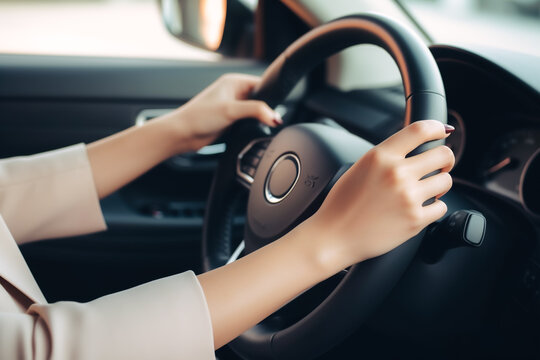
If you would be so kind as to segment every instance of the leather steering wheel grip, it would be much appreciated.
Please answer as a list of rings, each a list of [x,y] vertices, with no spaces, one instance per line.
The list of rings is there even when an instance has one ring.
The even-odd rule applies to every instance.
[[[281,103],[301,78],[328,57],[348,47],[361,44],[372,44],[384,48],[394,59],[401,73],[406,99],[405,125],[418,120],[433,119],[446,124],[447,114],[444,86],[436,63],[423,40],[412,31],[401,24],[384,16],[375,14],[362,14],[340,18],[313,29],[290,45],[267,69],[258,88],[254,92],[252,97],[267,102],[272,108]],[[315,357],[326,351],[348,336],[373,313],[388,295],[402,276],[416,253],[422,236],[417,236],[385,255],[352,266],[347,275],[327,298],[307,316],[285,329],[273,332],[260,324],[241,335],[231,343],[231,347],[244,358],[271,359],[307,359]],[[245,142],[250,122],[240,123],[232,130],[231,144],[220,163],[211,189],[203,233],[203,258],[204,270],[208,271],[216,267],[215,261],[220,242],[225,240],[226,234],[217,230],[228,228],[225,224],[232,217],[224,215],[227,206],[220,202],[228,200],[234,176],[235,162],[239,150],[234,141]],[[414,151],[421,152],[438,145],[443,141],[435,141],[423,145]]]
[[[374,14],[344,16],[314,29],[291,44],[281,55],[277,57],[264,73],[260,84],[253,94],[254,98],[267,102],[271,108],[282,102],[301,78],[312,70],[325,59],[351,46],[362,44],[370,44],[382,47],[392,56],[400,71],[408,106],[405,118],[405,126],[413,121],[425,119],[435,119],[446,123],[446,106],[444,86],[435,61],[429,50],[420,37],[403,25],[385,16]]]

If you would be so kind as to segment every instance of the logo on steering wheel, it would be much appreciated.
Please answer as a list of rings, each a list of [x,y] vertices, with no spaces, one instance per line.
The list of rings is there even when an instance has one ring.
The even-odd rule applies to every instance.
[[[310,188],[314,188],[316,184],[316,182],[319,178],[318,176],[310,175],[309,174],[306,178],[305,182],[304,180],[304,185]]]

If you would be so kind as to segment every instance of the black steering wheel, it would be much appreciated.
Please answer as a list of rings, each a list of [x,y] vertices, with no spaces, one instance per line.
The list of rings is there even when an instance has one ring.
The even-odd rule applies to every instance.
[[[231,127],[226,151],[221,159],[211,187],[203,233],[203,264],[205,272],[226,264],[233,253],[232,236],[235,207],[245,199],[247,187],[249,193],[244,237],[245,253],[250,253],[280,237],[316,211],[333,184],[350,166],[374,145],[346,131],[319,124],[300,124],[286,127],[272,138],[268,129],[252,119],[239,121]],[[341,18],[313,29],[289,46],[265,71],[260,87],[253,93],[253,98],[265,100],[272,108],[282,102],[299,79],[328,57],[348,47],[359,44],[373,44],[384,48],[394,59],[401,73],[406,97],[406,110],[404,125],[423,119],[433,119],[446,123],[447,116],[444,86],[437,66],[429,50],[419,37],[401,24],[381,15],[364,14]],[[242,334],[229,345],[245,359],[304,359],[316,357],[345,339],[381,304],[399,280],[416,253],[422,237],[418,235],[387,254],[352,266],[327,297],[308,314],[292,324],[281,327],[263,322]],[[419,153],[442,143],[430,141],[414,151]]]

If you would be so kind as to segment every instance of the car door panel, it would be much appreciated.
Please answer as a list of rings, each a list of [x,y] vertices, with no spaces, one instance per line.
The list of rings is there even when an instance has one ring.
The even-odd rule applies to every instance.
[[[252,74],[261,74],[265,67],[261,63],[251,60],[222,60],[218,62],[175,60],[60,56],[18,55],[0,54],[0,97],[5,98],[27,98],[34,97],[72,99],[78,98],[89,99],[102,99],[109,101],[121,99],[155,101],[187,99],[199,92],[223,73],[238,72]]]
[[[137,119],[149,109],[173,109],[183,104],[222,74],[230,72],[261,74],[264,69],[264,64],[249,60],[206,62],[172,60],[126,59],[17,55],[0,55],[0,158],[37,153],[81,142],[88,143],[134,125]],[[56,239],[21,245],[22,251],[49,301],[70,299],[84,301],[150,280],[189,269],[200,270],[200,242],[205,203],[217,155],[211,151],[209,155],[191,155],[166,161],[124,188],[101,201],[102,208],[109,230],[103,233],[82,236],[75,239]],[[240,216],[237,221],[240,225],[243,220]]]

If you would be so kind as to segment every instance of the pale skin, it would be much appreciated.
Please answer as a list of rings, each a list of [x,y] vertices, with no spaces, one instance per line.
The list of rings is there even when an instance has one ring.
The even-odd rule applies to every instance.
[[[355,163],[341,178],[330,192],[319,210],[312,216],[280,239],[230,264],[198,276],[206,298],[212,322],[215,348],[219,348],[259,322],[305,290],[351,265],[386,253],[420,232],[425,227],[443,216],[448,208],[439,198],[453,186],[450,171],[455,163],[452,151],[447,146],[439,146],[419,155],[407,158],[409,152],[427,141],[446,138],[444,125],[432,119],[413,123],[375,147]],[[228,75],[221,78],[182,107],[141,127],[132,128],[88,145],[88,153],[98,194],[105,197],[171,156],[184,152],[193,151],[213,142],[231,123],[242,118],[253,117],[270,126],[280,125],[281,119],[262,101],[244,100],[260,80],[256,77],[241,75]],[[422,176],[439,169],[440,173],[421,181]],[[425,201],[433,197],[437,199],[432,205],[422,206]]]

